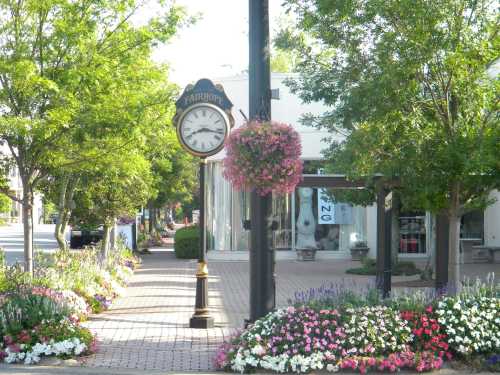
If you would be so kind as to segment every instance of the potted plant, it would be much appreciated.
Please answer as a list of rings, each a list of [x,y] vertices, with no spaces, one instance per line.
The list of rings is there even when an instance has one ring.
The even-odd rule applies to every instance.
[[[356,241],[350,249],[352,260],[357,260],[357,261],[361,260],[367,256],[369,249],[366,241]]]
[[[311,247],[307,248],[297,249],[296,254],[297,252],[297,259],[303,261],[314,261],[317,249],[318,248],[314,248]]]

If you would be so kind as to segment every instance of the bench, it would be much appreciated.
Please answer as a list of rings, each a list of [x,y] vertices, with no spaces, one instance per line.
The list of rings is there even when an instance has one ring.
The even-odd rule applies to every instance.
[[[475,246],[481,245],[483,241],[482,239],[478,238],[461,238],[460,241],[461,263],[466,263],[464,264],[473,263],[474,261],[474,254],[475,252],[473,248]]]
[[[472,246],[473,250],[479,253],[482,252],[486,252],[488,255],[489,262],[496,263],[500,263],[500,246],[494,246],[481,245],[477,246]]]

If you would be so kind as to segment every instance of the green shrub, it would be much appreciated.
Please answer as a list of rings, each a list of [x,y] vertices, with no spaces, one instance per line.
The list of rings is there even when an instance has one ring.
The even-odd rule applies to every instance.
[[[392,268],[392,276],[399,276],[403,275],[408,276],[420,274],[421,270],[417,268],[414,262],[408,261],[398,261]],[[362,267],[356,268],[352,268],[345,271],[349,274],[364,275],[376,275],[376,261],[377,260],[365,257],[362,261]]]
[[[177,258],[186,259],[197,259],[199,254],[199,246],[200,242],[199,229],[197,226],[192,226],[177,230],[174,239],[174,246],[175,254]]]

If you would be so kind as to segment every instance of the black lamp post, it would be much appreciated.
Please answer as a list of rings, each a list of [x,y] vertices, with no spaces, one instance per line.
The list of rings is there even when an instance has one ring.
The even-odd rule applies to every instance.
[[[250,323],[265,315],[275,307],[274,251],[269,247],[269,232],[268,221],[270,205],[270,196],[261,196],[253,190],[251,194],[250,224],[251,228],[250,241]],[[271,104],[269,38],[269,11],[268,0],[249,0],[249,119],[270,120],[271,116]]]
[[[205,203],[205,173],[206,159],[201,157],[199,165],[200,193],[200,213],[199,217],[200,237],[200,246],[198,264],[196,275],[196,288],[195,311],[189,322],[190,328],[210,328],[214,326],[214,320],[210,313],[208,305],[208,272],[206,256],[206,242]]]

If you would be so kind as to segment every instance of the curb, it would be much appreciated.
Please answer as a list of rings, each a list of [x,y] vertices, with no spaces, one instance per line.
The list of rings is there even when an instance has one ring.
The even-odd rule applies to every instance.
[[[32,366],[20,365],[12,365],[0,364],[0,374],[6,374],[29,375],[118,375],[198,375],[232,374],[219,371],[190,371],[192,372],[180,371],[151,370],[141,369],[88,367],[83,367],[79,365],[65,366],[52,366],[36,365]],[[426,374],[441,375],[467,375],[471,374],[478,375],[492,375],[492,372],[476,372],[469,370],[440,369]],[[401,371],[400,374],[409,375],[422,374],[412,371]],[[331,375],[331,373],[324,371],[319,371],[315,372],[311,372],[311,374]],[[267,372],[257,372],[252,375],[269,375],[275,373]],[[347,374],[354,374],[351,372],[339,372],[338,375]],[[380,374],[373,371],[371,374]]]

